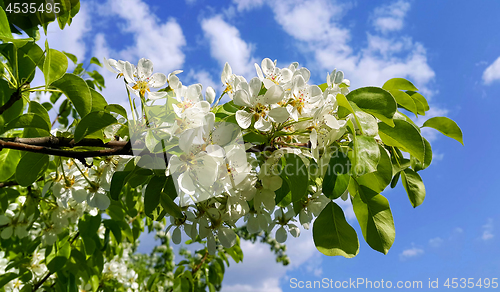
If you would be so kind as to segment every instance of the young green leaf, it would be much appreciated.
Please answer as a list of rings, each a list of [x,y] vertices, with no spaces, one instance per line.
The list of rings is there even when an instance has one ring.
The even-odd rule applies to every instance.
[[[290,153],[286,153],[283,157],[286,161],[285,166],[281,174],[281,176],[288,184],[291,190],[293,202],[300,200],[307,193],[308,181],[309,180],[307,168],[300,157],[298,155]]]
[[[313,223],[313,238],[316,248],[322,253],[328,256],[335,256],[340,255],[347,258],[351,258],[357,255],[359,251],[359,242],[355,231],[346,220],[342,209],[334,202],[329,202],[327,206],[322,210],[320,214]]]
[[[352,91],[346,96],[347,100],[352,101],[362,110],[373,115],[388,125],[393,126],[393,117],[397,109],[397,104],[393,96],[387,91],[381,88],[375,87],[364,87]]]
[[[410,169],[406,169],[401,172],[401,176],[403,185],[407,193],[411,203],[414,208],[418,206],[423,203],[426,194],[425,187],[421,178],[418,173]]]
[[[323,181],[322,188],[323,192],[328,198],[332,199],[336,199],[340,197],[346,190],[348,186],[350,178],[349,171],[351,167],[351,163],[348,157],[341,151],[336,151],[330,159]]]
[[[80,141],[86,136],[95,132],[103,129],[112,124],[117,123],[117,120],[110,114],[103,111],[98,111],[96,112],[92,112],[85,116],[76,127],[75,132],[74,138],[76,143]]]
[[[68,61],[66,55],[56,50],[48,48],[46,43],[46,49],[47,51],[43,67],[43,73],[45,78],[45,82],[46,86],[50,85],[56,80],[62,77],[65,73],[67,69],[68,65]]]
[[[354,186],[357,190],[357,195],[353,196],[352,202],[354,211],[361,228],[365,241],[375,250],[387,254],[395,239],[395,229],[393,219],[388,200],[383,196],[368,188],[362,185],[358,185],[354,182]]]
[[[17,165],[16,172],[16,180],[20,185],[25,187],[29,186],[39,178],[45,171],[49,163],[49,156],[45,154],[32,152],[26,152],[23,156]]]
[[[61,90],[72,102],[80,117],[84,117],[91,112],[92,108],[92,96],[89,88],[86,82],[80,77],[76,75],[70,73],[66,73],[60,78],[52,83],[52,86]]]
[[[382,140],[386,145],[391,146],[395,146],[409,153],[414,156],[421,161],[425,161],[425,147],[423,138],[418,130],[411,124],[404,120],[400,120],[394,120],[395,127],[390,127],[383,123],[379,123],[379,134]]]
[[[388,90],[401,90],[418,91],[418,89],[409,81],[403,78],[393,78],[384,83],[383,87],[381,88]]]
[[[435,117],[428,120],[424,123],[422,127],[429,127],[433,128],[437,130],[443,134],[458,141],[464,146],[463,139],[463,135],[461,130],[459,126],[452,120],[446,117]]]

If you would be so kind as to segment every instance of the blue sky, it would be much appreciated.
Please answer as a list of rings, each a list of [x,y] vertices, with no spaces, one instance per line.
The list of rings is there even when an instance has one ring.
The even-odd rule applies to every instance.
[[[253,64],[267,57],[277,61],[282,68],[295,60],[311,70],[313,84],[325,83],[326,73],[336,68],[344,71],[353,88],[372,85],[379,86],[392,77],[402,77],[411,80],[430,101],[431,112],[417,123],[433,116],[447,116],[455,120],[463,130],[465,147],[433,130],[423,132],[433,145],[434,160],[431,166],[421,173],[426,185],[427,195],[424,204],[413,210],[402,186],[384,192],[391,205],[396,227],[396,240],[389,253],[383,255],[371,249],[364,241],[351,207],[347,203],[342,204],[349,221],[360,237],[360,254],[352,259],[324,256],[315,249],[310,231],[303,231],[299,239],[289,238],[287,244],[292,263],[285,268],[277,264],[266,246],[243,243],[245,258],[243,264],[233,265],[227,270],[223,291],[296,291],[290,285],[290,279],[295,278],[299,281],[321,281],[324,277],[338,282],[362,277],[372,281],[423,281],[425,288],[429,280],[438,278],[441,292],[446,278],[500,278],[499,228],[500,220],[497,170],[498,116],[500,84],[500,1],[482,1],[473,5],[470,1],[339,1],[315,0],[305,1],[285,0],[277,1],[249,0],[215,1],[202,0],[174,1],[108,0],[104,1],[82,1],[82,8],[71,27],[61,32],[56,25],[49,26],[48,40],[51,47],[76,54],[81,61],[92,56],[127,60],[135,64],[142,57],[153,60],[156,72],[168,73],[176,69],[185,70],[179,76],[184,84],[200,82],[206,87],[212,85],[219,94],[222,90],[220,75],[224,63],[229,61],[234,73],[250,78],[256,75]],[[126,105],[124,84],[115,80],[112,73],[102,70],[107,86],[104,95],[109,100]]]

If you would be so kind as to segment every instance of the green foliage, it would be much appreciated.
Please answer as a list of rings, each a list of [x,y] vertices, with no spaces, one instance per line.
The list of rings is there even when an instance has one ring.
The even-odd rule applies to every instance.
[[[38,11],[32,15],[5,13],[12,1],[0,1],[0,73],[0,162],[0,247],[7,264],[0,278],[0,289],[17,281],[25,287],[20,291],[48,290],[53,291],[125,291],[135,283],[138,291],[160,291],[159,286],[168,291],[220,291],[227,266],[244,260],[240,239],[267,244],[280,264],[290,264],[284,243],[288,233],[298,237],[297,220],[307,229],[315,216],[312,230],[314,245],[324,255],[351,258],[359,253],[359,238],[334,199],[350,200],[365,240],[372,249],[387,254],[395,239],[395,229],[389,201],[381,194],[389,185],[394,188],[400,179],[413,207],[421,206],[427,193],[419,172],[429,167],[432,161],[432,145],[423,137],[420,128],[402,112],[423,116],[430,108],[426,99],[410,81],[400,78],[389,79],[382,87],[363,87],[350,92],[342,71],[332,71],[327,83],[309,87],[319,98],[331,99],[330,107],[321,108],[318,115],[278,118],[292,107],[300,113],[303,100],[292,98],[273,103],[288,94],[277,85],[261,84],[252,89],[267,105],[240,106],[235,96],[249,84],[232,87],[228,84],[222,95],[232,94],[233,101],[205,109],[206,103],[196,104],[197,115],[202,112],[211,118],[207,124],[223,122],[239,125],[242,135],[234,138],[247,152],[243,156],[254,163],[243,181],[237,176],[244,164],[228,160],[216,165],[227,172],[229,177],[217,176],[212,186],[195,186],[219,195],[198,201],[193,198],[201,192],[186,192],[194,203],[182,204],[181,191],[211,175],[203,166],[212,160],[185,149],[210,148],[212,157],[236,150],[223,143],[218,149],[216,140],[226,138],[223,132],[202,137],[204,145],[195,143],[195,134],[183,140],[174,135],[190,126],[181,116],[194,100],[177,100],[173,81],[157,92],[166,93],[165,104],[154,106],[149,90],[129,98],[130,111],[117,104],[109,104],[101,92],[106,82],[99,72],[84,69],[102,67],[101,61],[93,57],[84,65],[73,54],[52,49],[47,41],[43,50],[35,42],[40,24],[46,31],[48,22],[57,20],[61,29],[70,23],[80,8],[78,0],[57,0],[60,12],[56,14]],[[463,144],[463,134],[455,122],[445,117],[432,117],[421,127],[431,127]],[[162,242],[148,255],[137,253],[138,238],[146,229]],[[189,237],[179,254],[183,259],[175,263],[170,242],[182,242],[181,231]],[[46,84],[31,84],[37,68],[41,70]],[[238,115],[247,113],[251,122],[243,130]],[[191,86],[187,91],[202,100],[201,87]],[[50,102],[40,103],[36,92],[50,93]],[[127,282],[117,276],[116,266],[127,271]],[[140,148],[142,153],[133,158],[108,154],[130,154]],[[13,35],[25,32],[30,38],[14,40]],[[48,1],[34,0],[38,7],[46,8]],[[206,89],[205,99],[212,105],[214,98]],[[76,65],[73,72],[68,72],[68,58]],[[186,170],[181,179],[175,168]],[[270,120],[271,107],[277,115]],[[252,190],[245,190],[244,186],[252,184]],[[269,124],[270,129],[265,129],[263,120]],[[162,168],[148,169],[151,164]]]
[[[351,258],[357,255],[359,251],[359,242],[355,231],[348,223],[341,208],[335,202],[330,202],[316,219],[313,225],[313,236],[314,242],[318,250],[324,254],[330,256],[340,255],[347,258]]]

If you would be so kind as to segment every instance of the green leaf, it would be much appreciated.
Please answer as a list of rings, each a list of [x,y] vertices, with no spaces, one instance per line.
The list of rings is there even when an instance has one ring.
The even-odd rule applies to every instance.
[[[423,138],[417,129],[411,124],[404,120],[399,120],[394,120],[395,127],[390,127],[382,123],[379,123],[379,134],[382,140],[386,145],[391,146],[395,146],[409,153],[414,156],[421,161],[424,161],[425,155],[425,146]]]
[[[160,195],[160,202],[165,211],[175,218],[183,218],[184,216],[179,207],[171,198],[170,196],[163,192],[161,192]]]
[[[89,88],[89,89],[91,93],[92,101],[92,105],[91,112],[100,111],[104,111],[109,112],[105,109],[108,105],[105,99],[100,93],[93,89]]]
[[[275,191],[275,202],[277,205],[283,201],[288,201],[285,203],[289,203],[287,205],[290,203],[291,199],[291,195],[289,186],[287,182],[285,181],[283,181],[281,188]]]
[[[75,132],[74,138],[76,143],[80,141],[86,136],[95,132],[103,129],[110,125],[117,123],[117,119],[110,114],[103,111],[98,111],[96,112],[92,112],[85,116],[76,127]]]
[[[322,188],[323,192],[328,198],[333,199],[337,199],[346,191],[349,184],[350,177],[349,172],[351,167],[351,163],[348,157],[344,152],[338,150],[331,156],[323,181]]]
[[[157,208],[160,203],[160,195],[166,183],[167,177],[165,176],[153,176],[150,180],[146,188],[144,198],[144,211],[147,216],[152,217],[153,211]]]
[[[116,171],[113,175],[110,186],[110,195],[113,200],[118,200],[120,197],[121,191],[123,187],[126,183],[126,179],[131,172],[132,171]]]
[[[82,241],[83,241],[85,252],[86,255],[89,256],[93,255],[94,251],[95,253],[96,244],[94,240],[91,237],[87,236],[81,236]]]
[[[446,117],[435,117],[428,120],[424,123],[422,127],[429,127],[433,128],[437,130],[443,134],[458,141],[464,146],[462,132],[460,128],[456,123],[456,122]]]
[[[52,86],[57,88],[61,90],[72,102],[80,117],[84,117],[91,112],[92,108],[92,96],[89,88],[85,81],[80,77],[76,75],[70,73],[66,73],[59,79],[53,82]]]
[[[409,81],[403,78],[393,78],[384,83],[384,84],[382,88],[388,90],[401,90],[418,91],[418,89]]]
[[[0,153],[0,161],[2,161],[2,165],[0,168],[0,181],[7,181],[11,176],[15,174],[16,168],[22,155],[22,152],[18,150],[10,149],[3,149]]]
[[[7,284],[11,281],[17,278],[18,276],[18,274],[17,273],[10,272],[0,275],[0,288],[4,287]]]
[[[25,187],[30,186],[34,182],[42,175],[43,175],[49,163],[49,156],[41,153],[27,152],[23,156],[17,165],[16,172],[16,180],[20,185]]]
[[[375,172],[365,174],[355,179],[361,185],[363,185],[379,193],[383,191],[391,182],[392,178],[392,165],[391,160],[387,152],[384,147],[378,145],[380,152],[380,159]]]
[[[406,169],[401,172],[401,176],[403,185],[407,193],[411,203],[414,208],[415,208],[423,203],[426,194],[425,187],[421,178],[418,173],[410,169]]]
[[[313,238],[316,248],[322,253],[328,256],[335,256],[340,255],[347,258],[351,258],[357,255],[359,251],[359,243],[356,232],[348,223],[341,208],[334,202],[330,202],[321,212],[314,222],[313,225]]]
[[[100,226],[101,222],[101,218],[100,214],[96,215],[97,216],[92,216],[88,214],[86,214],[82,217],[81,217],[78,223],[78,229],[82,237],[86,236],[91,237],[93,237],[97,232]]]
[[[71,247],[69,243],[70,242],[66,242],[59,250],[56,255],[54,249],[51,254],[51,256],[53,252],[55,255],[53,258],[49,256],[50,260],[48,262],[47,266],[48,270],[52,273],[54,273],[62,269],[68,260],[71,253]]]
[[[419,107],[419,114],[424,115],[425,115],[425,111],[428,111],[430,108],[427,101],[424,96],[419,93],[411,91],[407,91],[406,93],[414,100],[417,106],[418,109]],[[423,109],[424,113],[420,113]]]
[[[250,143],[258,145],[265,143],[268,141],[267,137],[263,135],[252,132],[250,132],[243,135],[243,137],[244,141]]]
[[[46,42],[46,48],[47,52],[43,66],[43,73],[45,78],[45,82],[46,86],[48,86],[60,78],[64,75],[67,69],[68,65],[68,61],[66,55],[54,49],[49,49]]]
[[[1,6],[0,9],[0,37],[13,38],[7,17],[7,16],[3,8]]]
[[[372,190],[362,185],[358,185],[355,182],[354,185],[357,190],[357,194],[353,197],[352,202],[354,211],[361,228],[365,241],[375,250],[387,254],[395,239],[395,231],[393,219],[388,200],[383,196]]]
[[[353,149],[354,153],[353,166],[353,171],[356,176],[360,176],[364,174],[373,172],[377,170],[377,165],[380,159],[380,151],[377,143],[373,137],[363,136],[356,136]]]
[[[63,51],[61,52],[64,53],[75,65],[79,62],[78,61],[77,57],[73,54]]]
[[[106,112],[112,112],[117,113],[126,118],[127,118],[127,112],[124,107],[118,104],[110,104],[106,106],[105,109]]]
[[[410,97],[407,93],[397,90],[390,90],[391,95],[392,94],[399,106],[413,113],[417,116],[419,112],[416,104],[414,99]]]
[[[4,120],[5,124],[22,114],[25,104],[26,106],[26,101],[23,99],[19,99],[9,108],[0,115]],[[5,79],[0,79],[0,104],[3,105],[7,103],[10,99],[15,90],[10,88],[8,83]],[[0,130],[1,132],[1,127]]]
[[[100,67],[102,67],[102,65],[98,59],[96,57],[92,57],[90,61],[90,64],[95,64]]]
[[[19,128],[36,128],[41,129],[47,132],[48,133],[50,133],[50,126],[47,124],[45,118],[37,114],[33,113],[28,113],[17,117],[7,124],[3,130],[5,132],[12,129]]]
[[[105,220],[103,220],[103,224],[106,228],[110,229],[114,236],[116,241],[119,243],[122,241],[122,233],[118,223],[116,221],[109,219]]]
[[[373,115],[388,125],[393,126],[394,124],[392,119],[397,109],[397,104],[393,96],[387,91],[381,88],[375,87],[364,87],[352,91],[346,96],[347,100],[352,101],[362,110]]]
[[[37,114],[39,116],[43,118],[46,124],[49,129],[52,127],[51,124],[49,115],[45,107],[42,105],[35,101],[30,101],[29,103],[29,107],[28,112],[31,113]]]
[[[432,149],[430,144],[424,137],[425,151],[425,156],[424,161],[423,163],[414,157],[412,155],[410,162],[411,162],[411,166],[415,171],[419,171],[424,169],[428,167],[431,163],[433,158]]]
[[[283,156],[285,160],[285,164],[281,176],[287,182],[292,194],[292,201],[294,202],[299,200],[307,194],[308,181],[309,181],[307,168],[302,160],[297,154],[288,153]]]

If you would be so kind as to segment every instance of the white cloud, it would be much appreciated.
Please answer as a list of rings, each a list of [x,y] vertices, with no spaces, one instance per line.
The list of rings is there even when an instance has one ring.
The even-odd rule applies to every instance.
[[[481,239],[485,241],[492,239],[494,237],[493,230],[494,229],[493,220],[492,218],[489,218],[487,223],[486,224],[482,226],[483,233],[482,234]]]
[[[251,44],[246,43],[241,37],[238,29],[224,21],[220,15],[200,21],[205,37],[209,40],[211,56],[218,61],[222,69],[225,63],[228,62],[231,66],[233,70],[233,73],[245,76],[245,77],[255,75],[255,70],[254,63],[256,62],[252,55],[253,48]]]
[[[233,4],[234,2],[237,6],[237,10],[240,11],[250,10],[256,8],[260,7],[264,4],[264,0],[233,0]]]
[[[441,246],[443,242],[443,239],[439,237],[435,237],[437,238],[433,238],[429,240],[429,245],[436,248]]]
[[[47,31],[47,37],[42,33],[38,43],[43,49],[46,38],[48,39],[49,47],[61,51],[65,51],[74,55],[82,62],[88,49],[84,40],[84,36],[92,29],[92,20],[90,15],[88,12],[90,6],[86,3],[81,3],[80,11],[78,13],[73,19],[71,25],[65,27],[62,31],[59,27],[57,21],[49,24]]]
[[[108,58],[124,60],[136,64],[140,58],[146,58],[152,60],[154,65],[154,71],[167,74],[177,69],[181,69],[185,60],[185,56],[182,50],[186,42],[182,29],[175,19],[171,18],[163,22],[154,14],[146,3],[140,0],[109,0],[103,4],[96,4],[96,9],[102,18],[101,20],[123,23],[119,28],[124,35],[130,34],[131,44],[125,48],[114,48],[108,43],[106,34],[95,27],[94,47],[92,49],[92,54],[99,59]],[[101,67],[99,71],[106,80],[106,87],[103,91],[103,96],[111,103],[119,103],[129,110],[125,87],[122,79],[116,80],[116,75]]]
[[[397,2],[377,8],[373,14],[373,24],[377,30],[383,33],[388,33],[386,32],[401,30],[404,24],[404,18],[406,14],[410,8],[410,3],[403,1],[397,1]]]
[[[196,70],[191,69],[185,78],[186,78],[187,83],[192,84],[198,83],[202,84],[202,85],[205,90],[210,86],[216,91],[216,95],[219,94],[220,96],[222,90],[220,80],[219,82],[215,82],[210,73],[204,70],[200,70],[194,71]],[[181,82],[183,78],[182,74],[177,75],[181,80]]]
[[[161,22],[159,18],[152,12],[147,4],[140,0],[109,0],[103,8],[107,11],[108,17],[117,17],[125,21],[125,25],[121,28],[123,32],[132,33],[134,41],[132,45],[118,52],[119,57],[132,63],[136,63],[141,58],[147,58],[152,60],[156,71],[167,73],[181,68],[184,63],[185,57],[182,49],[186,44],[182,29],[175,19],[171,18],[165,22]]]
[[[314,276],[321,275],[321,255],[315,247],[312,237],[312,230],[305,230],[301,227],[301,234],[298,238],[294,238],[289,234],[286,242],[287,246],[287,253],[290,259],[290,264],[286,266],[276,263],[274,253],[271,252],[268,245],[260,243],[253,244],[247,241],[241,241],[241,247],[245,256],[242,263],[234,264],[227,268],[224,279],[222,291],[226,291],[265,292],[281,292],[280,284],[280,280],[286,276],[287,271],[299,268],[304,268],[306,272]]]
[[[408,259],[411,258],[417,257],[423,254],[424,254],[424,250],[420,248],[413,246],[414,247],[405,250],[399,255],[401,260],[403,261]]]
[[[498,57],[491,65],[487,67],[483,73],[482,80],[483,78],[483,84],[488,85],[495,81],[500,80],[500,57]]]
[[[275,14],[275,19],[289,35],[296,39],[299,49],[313,55],[314,62],[307,65],[314,70],[325,70],[330,71],[335,68],[344,71],[346,78],[350,79],[353,88],[361,86],[382,86],[384,82],[393,77],[400,77],[409,79],[425,92],[427,84],[436,75],[427,62],[426,51],[423,45],[406,36],[390,38],[383,36],[367,34],[367,46],[358,50],[354,50],[349,43],[352,38],[350,30],[342,26],[349,8],[331,1],[319,0],[302,1],[294,0],[285,0],[270,4]],[[394,9],[391,15],[398,15],[402,20],[405,14],[400,12],[410,8],[400,4],[400,9]]]

